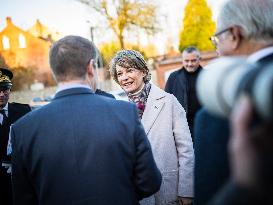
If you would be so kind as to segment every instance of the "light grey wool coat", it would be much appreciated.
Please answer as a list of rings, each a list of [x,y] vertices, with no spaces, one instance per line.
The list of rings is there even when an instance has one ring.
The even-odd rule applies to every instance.
[[[173,95],[166,92],[154,85],[152,85],[147,101],[145,109],[141,120],[151,145],[153,153],[156,163],[162,174],[162,182],[160,191],[151,197],[144,199],[139,203],[142,205],[157,205],[176,204],[177,198],[178,196],[185,197],[193,197],[193,179],[194,157],[193,145],[184,109],[178,101]]]

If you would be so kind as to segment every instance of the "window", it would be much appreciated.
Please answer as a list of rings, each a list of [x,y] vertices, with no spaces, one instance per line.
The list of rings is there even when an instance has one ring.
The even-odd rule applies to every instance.
[[[4,50],[8,50],[10,48],[10,44],[9,39],[7,36],[3,36],[2,40],[3,48]]]
[[[19,47],[22,48],[26,48],[26,40],[23,34],[20,33],[19,36]]]

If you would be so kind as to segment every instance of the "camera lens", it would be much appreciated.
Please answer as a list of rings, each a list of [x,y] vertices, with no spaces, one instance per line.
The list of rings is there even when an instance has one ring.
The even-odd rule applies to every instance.
[[[273,120],[273,105],[272,107],[273,101],[273,64],[270,64],[263,69],[255,82],[253,89],[254,100],[255,106],[256,107],[258,112],[265,118],[271,120]]]
[[[255,107],[255,110],[260,117],[264,119],[272,119],[273,110],[272,106],[273,102],[273,63],[265,66],[263,65],[248,63],[245,58],[223,57],[213,61],[208,65],[206,66],[204,71],[202,71],[197,80],[197,95],[202,105],[210,112],[221,116],[228,117],[235,103],[242,94],[247,94],[251,99]]]

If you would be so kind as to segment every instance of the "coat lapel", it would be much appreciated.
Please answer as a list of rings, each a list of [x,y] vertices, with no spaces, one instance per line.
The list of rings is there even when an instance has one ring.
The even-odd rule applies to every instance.
[[[181,88],[183,88],[185,91],[187,88],[185,85],[187,84],[184,82],[188,82],[185,80],[187,80],[184,72],[185,68],[182,67],[179,71],[177,80],[178,80],[179,83]]]
[[[20,113],[17,108],[17,111],[16,108],[13,104],[9,103],[8,104],[8,122],[11,124],[15,121],[20,117]]]
[[[141,121],[144,127],[147,136],[162,109],[164,107],[165,101],[165,92],[158,88],[157,86],[153,85],[152,84],[151,88],[147,101],[146,107],[143,114],[142,119]]]

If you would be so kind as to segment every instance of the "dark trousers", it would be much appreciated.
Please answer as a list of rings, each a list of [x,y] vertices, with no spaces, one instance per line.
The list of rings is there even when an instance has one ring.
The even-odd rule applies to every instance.
[[[11,179],[11,175],[6,173],[7,170],[1,166],[0,171],[0,204],[3,205],[12,205],[12,188]]]

